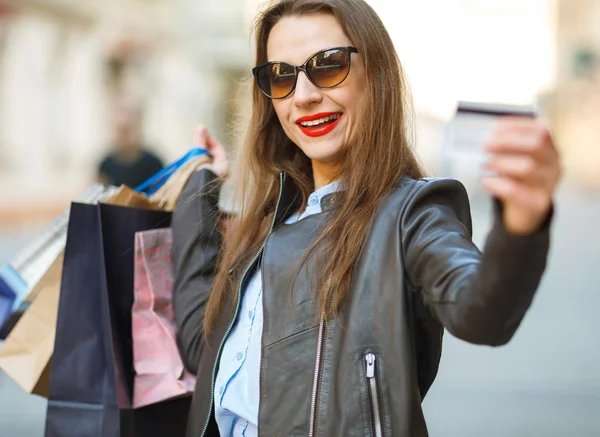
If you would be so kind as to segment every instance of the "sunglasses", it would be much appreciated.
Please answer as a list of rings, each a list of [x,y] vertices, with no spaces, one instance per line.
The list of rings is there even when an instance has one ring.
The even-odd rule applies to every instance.
[[[299,72],[303,71],[311,82],[316,86],[322,88],[332,88],[341,84],[349,75],[351,63],[351,53],[360,53],[356,47],[336,47],[317,52],[307,59],[303,65],[296,66],[283,62],[269,62],[256,67],[252,71],[257,84],[264,95],[271,99],[283,99],[292,94],[296,87]]]

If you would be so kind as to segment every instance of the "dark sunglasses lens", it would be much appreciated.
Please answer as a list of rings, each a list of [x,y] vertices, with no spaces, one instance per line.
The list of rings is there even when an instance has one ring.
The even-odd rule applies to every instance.
[[[276,99],[287,96],[292,90],[294,86],[296,75],[294,67],[285,63],[272,63],[265,66],[258,70],[256,75],[258,84],[262,91],[269,96]]]
[[[334,49],[319,53],[309,60],[307,64],[307,73],[317,85],[325,87],[333,87],[342,83],[348,75],[349,71],[349,58],[348,53],[344,50]]]

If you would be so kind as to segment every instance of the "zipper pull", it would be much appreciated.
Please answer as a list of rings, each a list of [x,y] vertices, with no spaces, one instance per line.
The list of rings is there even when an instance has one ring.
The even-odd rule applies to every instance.
[[[369,378],[373,378],[375,375],[375,363],[376,357],[373,353],[369,353],[365,356],[366,364],[366,377]]]

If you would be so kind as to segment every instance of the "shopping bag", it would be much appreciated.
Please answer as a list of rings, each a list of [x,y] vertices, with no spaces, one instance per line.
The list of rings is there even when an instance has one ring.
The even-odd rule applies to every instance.
[[[0,347],[0,368],[27,392],[44,397],[48,397],[49,377],[49,365],[54,347],[56,324],[62,272],[63,255],[62,250],[50,267],[29,293],[24,302],[29,306],[12,314],[16,317],[20,311],[21,316],[7,335],[5,343]],[[126,186],[105,191],[112,196],[105,201],[111,204],[133,206],[144,208],[157,208],[147,197]],[[65,226],[64,234],[66,242],[66,230]],[[98,199],[87,199],[94,202]]]
[[[172,295],[174,279],[171,255],[172,245],[172,234],[170,229],[157,229],[135,233],[134,285],[134,301],[132,312],[133,349],[135,374],[134,378],[133,407],[137,408],[194,393],[195,376],[186,371],[176,343],[176,327],[172,305]]]
[[[28,245],[19,252],[6,264],[0,267],[0,326],[4,325],[14,312],[23,313],[35,297],[31,292],[61,253],[65,245],[67,224],[69,217],[69,212],[65,211],[48,226]],[[117,188],[96,184],[89,189],[78,201],[85,203],[94,203],[108,199],[116,192]],[[3,329],[7,334],[11,329]],[[10,323],[15,324],[15,319]]]
[[[66,240],[66,232],[70,211],[66,211],[57,218],[32,242],[12,258],[10,262],[0,267],[0,328],[0,338],[4,339],[35,298],[31,292],[63,250]],[[77,201],[94,204],[112,198],[118,190],[119,200],[112,203],[156,209],[173,210],[182,188],[193,171],[212,159],[205,149],[193,148],[187,154],[158,173],[139,186],[134,188],[125,186],[117,187],[95,184]]]
[[[69,211],[65,211],[46,231],[45,235],[41,235],[30,245],[13,258],[12,263],[34,286],[28,288],[27,294],[17,311],[13,312],[2,328],[2,337],[7,340],[0,348],[0,368],[28,393],[47,397],[49,384],[49,365],[52,355],[54,343],[62,267],[62,253],[65,246]],[[127,186],[116,187],[94,186],[82,198],[82,202],[94,204],[101,200],[111,204],[150,209],[160,209],[168,203],[169,196],[178,196],[179,192],[172,188],[188,178],[197,165],[206,161],[208,157],[199,155],[183,163],[181,168],[171,174],[168,180],[164,179],[154,196],[155,200]],[[46,270],[39,281],[31,272],[37,272]],[[57,256],[48,268],[47,263],[57,252]],[[28,315],[28,308],[33,308],[35,303],[35,309]],[[36,251],[46,256],[36,255]],[[3,301],[0,294],[0,307]],[[42,293],[47,296],[39,297]],[[179,181],[174,184],[172,180]]]
[[[0,349],[0,368],[28,393],[44,396],[48,395],[49,373],[49,366],[54,344],[54,337],[59,296],[60,282],[62,271],[62,253],[53,263],[34,289],[36,296],[28,309],[9,334],[4,344]]]
[[[102,204],[90,205],[73,203],[71,209],[64,258],[54,349],[51,366],[45,437],[175,437],[184,435],[190,398],[182,398],[136,410],[132,409],[133,382],[132,322],[134,245],[136,232],[170,226],[170,212]]]

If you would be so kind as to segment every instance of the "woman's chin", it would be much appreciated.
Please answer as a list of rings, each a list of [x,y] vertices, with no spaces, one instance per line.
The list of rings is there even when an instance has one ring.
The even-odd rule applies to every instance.
[[[336,164],[339,160],[341,150],[341,146],[337,144],[312,144],[309,146],[300,147],[306,155],[308,157],[313,161],[316,161],[325,164]]]

